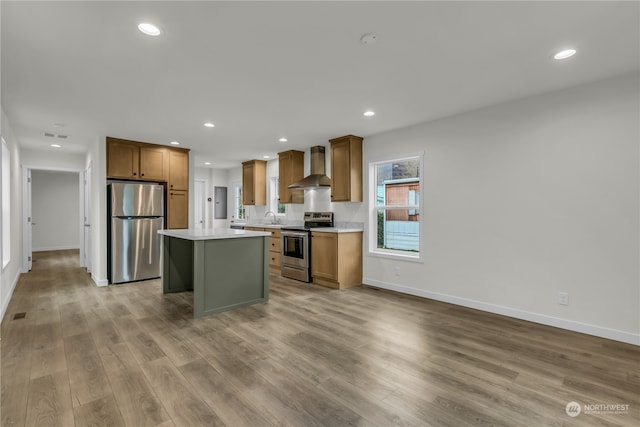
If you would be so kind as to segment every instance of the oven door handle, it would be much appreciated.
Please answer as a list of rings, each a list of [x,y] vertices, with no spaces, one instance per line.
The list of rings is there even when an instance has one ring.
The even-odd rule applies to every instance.
[[[304,232],[285,231],[282,231],[281,234],[282,236],[297,237],[304,237],[308,236],[308,233]]]

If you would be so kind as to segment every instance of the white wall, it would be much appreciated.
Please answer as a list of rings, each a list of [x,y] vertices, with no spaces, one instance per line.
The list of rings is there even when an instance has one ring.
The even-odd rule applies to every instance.
[[[211,202],[205,200],[205,223],[207,228],[228,228],[231,217],[232,209],[233,205],[229,203],[232,199],[230,198],[230,192],[233,190],[228,181],[228,171],[224,169],[210,168],[204,168],[196,167],[194,180],[200,180],[205,181],[205,198],[211,198]],[[214,219],[214,189],[216,186],[223,187],[227,187],[228,194],[228,212],[227,219]]]
[[[106,138],[103,136],[99,136],[89,144],[89,149],[86,158],[85,168],[91,166],[92,175],[91,214],[90,222],[91,226],[91,276],[93,281],[99,286],[105,286],[108,284],[107,273],[107,227],[106,196]]]
[[[0,133],[6,142],[11,156],[11,232],[10,236],[11,244],[11,258],[9,264],[0,272],[0,320],[4,315],[16,285],[21,272],[22,262],[22,185],[21,154],[19,146],[4,110],[1,110],[1,120]]]
[[[29,168],[40,169],[66,171],[82,171],[85,167],[85,156],[79,154],[67,153],[58,149],[51,148],[46,150],[21,150],[21,161],[24,166]]]
[[[80,247],[79,219],[80,205],[79,193],[80,189],[78,173],[66,172],[33,170],[31,174],[32,194],[32,251],[40,251],[70,249],[76,249]]]
[[[628,342],[640,344],[639,210],[639,77],[636,74],[517,101],[371,137],[365,138],[364,163],[425,151],[422,263],[399,261],[364,255],[364,275],[366,283]],[[569,292],[570,305],[562,306],[557,303],[559,291]]]

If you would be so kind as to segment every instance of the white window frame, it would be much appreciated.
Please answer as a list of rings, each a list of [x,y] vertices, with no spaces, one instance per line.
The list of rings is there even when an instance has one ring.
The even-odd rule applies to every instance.
[[[233,212],[232,219],[237,220],[246,220],[246,207],[244,207],[244,213],[241,218],[240,206],[242,205],[242,183],[238,181],[232,183],[233,193]]]
[[[9,149],[4,138],[1,138],[1,160],[2,186],[1,190],[2,210],[2,225],[2,269],[4,270],[10,262],[11,258],[11,231],[10,233],[11,225],[11,158]]]
[[[368,255],[399,260],[422,262],[424,261],[423,237],[424,229],[424,207],[423,203],[424,199],[423,195],[424,187],[423,183],[424,167],[424,152],[417,154],[369,162],[369,228]],[[419,159],[419,172],[418,177],[419,191],[416,195],[418,205],[397,206],[388,207],[377,205],[377,186],[376,167],[381,164],[396,162],[411,159]],[[381,209],[404,209],[416,211],[421,213],[418,223],[419,231],[419,248],[418,252],[379,248],[377,246],[378,224],[377,211]]]
[[[269,205],[267,210],[275,213],[276,217],[284,217],[286,214],[286,204],[279,204],[279,177],[275,177],[270,177],[269,194],[270,196],[269,201]],[[284,207],[285,212],[279,213],[278,210],[279,205],[285,206]]]

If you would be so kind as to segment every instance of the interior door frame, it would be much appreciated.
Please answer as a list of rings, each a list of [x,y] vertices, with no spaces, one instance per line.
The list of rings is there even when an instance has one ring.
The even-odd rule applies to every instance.
[[[201,213],[202,215],[202,229],[207,228],[207,206],[207,186],[208,182],[203,179],[195,179],[194,182],[194,227],[198,229],[197,218],[198,213],[196,212],[197,202],[198,198],[200,198],[202,205]],[[198,194],[198,184],[202,183],[202,190],[201,194]]]
[[[88,273],[91,273],[92,268],[91,251],[92,240],[91,231],[92,222],[91,219],[91,204],[92,174],[92,165],[90,161],[85,170],[81,172],[82,179],[80,192],[81,194],[81,216],[82,228],[80,238],[82,242],[81,255],[81,266],[85,267]]]
[[[79,191],[79,206],[77,207],[79,211],[79,237],[80,263],[81,267],[85,267],[84,262],[85,251],[84,242],[84,170],[74,169],[23,165],[23,178],[22,182],[23,194],[23,251],[22,272],[26,273],[30,271],[32,267],[32,234],[31,229],[32,225],[32,191],[31,172],[35,170],[40,171],[48,171],[74,173],[78,175]]]

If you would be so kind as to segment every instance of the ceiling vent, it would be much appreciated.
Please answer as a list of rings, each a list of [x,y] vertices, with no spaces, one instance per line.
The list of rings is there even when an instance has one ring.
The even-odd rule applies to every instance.
[[[48,132],[43,132],[43,135],[46,137],[50,138],[67,139],[68,137],[68,135],[60,134],[56,134]]]

